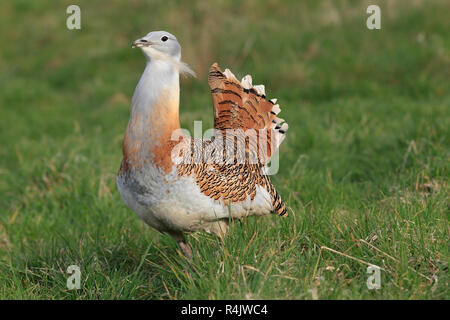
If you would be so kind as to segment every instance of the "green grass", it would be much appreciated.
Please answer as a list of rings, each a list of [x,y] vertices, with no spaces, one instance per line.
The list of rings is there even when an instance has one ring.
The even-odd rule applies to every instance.
[[[255,299],[449,299],[449,254],[450,34],[449,3],[445,1],[372,1],[382,6],[382,30],[370,31],[365,26],[367,1],[249,1],[241,5],[233,0],[190,4],[180,1],[78,1],[82,11],[82,30],[70,31],[65,28],[66,7],[74,1],[17,1],[1,1],[0,40],[0,295],[1,299]],[[212,125],[212,106],[206,78],[209,66],[216,61],[239,76],[251,72],[255,83],[265,83],[268,97],[277,97],[290,128],[280,154],[280,171],[272,180],[290,208],[289,218],[272,217],[234,221],[223,246],[215,237],[204,233],[188,236],[194,251],[193,271],[185,273],[186,263],[171,237],[151,231],[123,204],[114,182],[121,159],[121,139],[127,123],[130,99],[145,62],[141,52],[130,48],[131,41],[158,28],[176,34],[183,47],[183,58],[198,72],[198,79],[182,79],[181,106],[182,126],[192,130],[194,120],[203,120],[204,130]],[[366,264],[324,249],[319,257],[320,247],[324,246],[383,268],[381,290],[367,290]],[[67,266],[75,264],[82,268],[82,289],[66,290]],[[378,250],[359,240],[366,240]]]

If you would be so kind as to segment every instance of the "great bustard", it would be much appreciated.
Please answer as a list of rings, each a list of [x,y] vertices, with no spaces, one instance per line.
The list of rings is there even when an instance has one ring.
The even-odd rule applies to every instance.
[[[130,119],[123,139],[123,159],[117,177],[117,185],[123,199],[130,208],[151,227],[171,235],[177,241],[182,252],[188,258],[192,258],[192,251],[183,234],[202,230],[215,233],[221,237],[226,231],[229,218],[239,218],[250,215],[266,215],[272,212],[284,217],[287,213],[286,208],[265,170],[267,163],[284,139],[288,124],[276,116],[281,110],[275,99],[266,100],[264,85],[253,86],[251,76],[247,75],[239,82],[228,68],[223,73],[216,63],[211,66],[208,79],[212,96],[214,115],[214,137],[210,139],[192,138],[180,130],[179,115],[179,73],[193,73],[189,67],[181,61],[181,47],[174,35],[164,31],[155,31],[134,42],[132,47],[140,47],[147,60],[145,69],[136,88],[131,102]]]

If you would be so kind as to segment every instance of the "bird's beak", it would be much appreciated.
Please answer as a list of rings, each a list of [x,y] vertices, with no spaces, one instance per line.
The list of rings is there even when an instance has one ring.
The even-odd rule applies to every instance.
[[[146,38],[140,38],[142,39],[135,40],[132,44],[132,48],[139,47],[147,47],[151,45],[154,45],[155,43],[145,39]]]

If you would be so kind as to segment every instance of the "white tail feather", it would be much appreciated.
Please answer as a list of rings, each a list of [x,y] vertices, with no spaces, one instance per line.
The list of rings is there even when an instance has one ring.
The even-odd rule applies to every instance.
[[[265,97],[265,86],[261,84],[262,85],[255,85],[253,88],[257,91],[259,95],[264,95]]]
[[[251,89],[252,87],[252,77],[249,75],[247,75],[243,77],[241,81],[242,86],[246,89]]]

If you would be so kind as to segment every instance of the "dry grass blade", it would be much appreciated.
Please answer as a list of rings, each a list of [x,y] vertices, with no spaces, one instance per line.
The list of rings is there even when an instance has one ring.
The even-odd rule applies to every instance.
[[[373,245],[362,239],[359,239],[359,241],[364,243],[368,246],[387,257],[396,262],[399,262],[399,260],[384,252]],[[408,266],[408,269],[416,273],[422,277],[426,279],[431,282],[433,282],[433,279],[413,269],[412,267]]]
[[[349,255],[338,251],[331,248],[325,246],[321,246],[320,249],[319,254],[314,270],[312,278],[313,281],[315,279],[318,266],[320,258],[321,258],[322,250],[326,250],[337,254],[345,257],[359,262],[360,263],[370,266],[375,266],[384,271],[387,272],[385,269],[376,265],[363,260]]]

